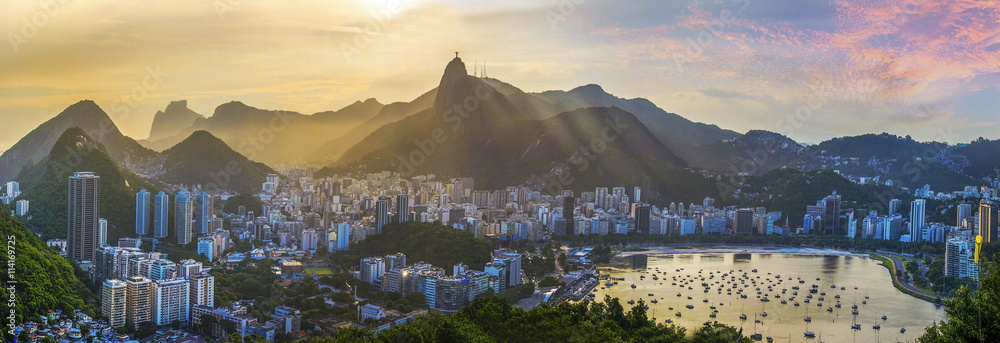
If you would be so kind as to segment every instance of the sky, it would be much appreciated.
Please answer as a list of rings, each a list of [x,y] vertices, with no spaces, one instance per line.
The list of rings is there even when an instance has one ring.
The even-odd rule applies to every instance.
[[[484,65],[488,74],[531,93],[599,83],[606,91],[622,98],[645,97],[668,112],[740,132],[757,129],[781,132],[800,142],[815,143],[838,136],[888,132],[917,139],[959,143],[982,137],[997,139],[1000,116],[1000,1],[750,0],[683,1],[515,0],[382,0],[360,1],[310,0],[188,0],[123,2],[106,0],[4,0],[0,18],[0,114],[0,151],[8,148],[27,133],[75,102],[90,98],[107,111],[125,134],[137,139],[147,138],[154,114],[173,100],[188,100],[190,109],[209,117],[217,106],[236,99],[254,107],[312,113],[336,109],[373,97],[383,103],[409,101],[436,86],[445,66],[457,50],[470,69]]]

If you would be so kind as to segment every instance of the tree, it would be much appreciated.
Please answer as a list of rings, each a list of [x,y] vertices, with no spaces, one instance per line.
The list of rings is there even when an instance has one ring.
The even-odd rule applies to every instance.
[[[207,314],[203,314],[200,319],[202,327],[203,333],[211,334],[213,330],[212,329],[214,325],[218,323],[217,317]]]
[[[568,271],[568,266],[567,257],[565,253],[561,253],[558,257],[558,262],[564,271]]]
[[[945,309],[947,320],[941,323],[936,323],[925,329],[924,335],[919,338],[919,342],[1000,342],[1000,303],[996,299],[1000,298],[1000,262],[995,260],[981,264],[979,288],[977,292],[973,292],[967,287],[963,285],[956,291],[955,296],[946,302]]]
[[[220,321],[219,320],[219,324],[222,329],[226,334],[230,334],[236,332],[236,326],[234,322],[230,320],[225,319]]]

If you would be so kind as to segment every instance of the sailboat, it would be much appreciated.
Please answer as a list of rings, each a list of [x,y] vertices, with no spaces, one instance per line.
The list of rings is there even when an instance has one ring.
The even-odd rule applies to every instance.
[[[750,336],[751,339],[755,341],[759,341],[763,339],[762,334],[758,333],[757,334],[757,330],[756,323],[758,322],[755,314],[755,322],[754,329],[755,333]]]

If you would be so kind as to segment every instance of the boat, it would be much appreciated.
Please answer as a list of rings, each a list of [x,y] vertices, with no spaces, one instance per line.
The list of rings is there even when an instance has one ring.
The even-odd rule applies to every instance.
[[[649,295],[651,297],[655,295],[652,293],[648,293],[648,297]]]
[[[804,337],[809,338],[815,338],[815,333],[814,333],[810,331],[806,331],[804,335]]]
[[[882,320],[887,320],[887,316],[883,315],[882,318]]]
[[[637,285],[633,284],[632,283],[631,288],[635,289],[637,287],[635,286]]]
[[[742,320],[746,320],[747,318],[748,317],[744,314],[741,314],[739,318]]]
[[[670,323],[672,323],[672,319],[667,318],[665,322],[669,324]]]
[[[853,315],[857,315],[858,313],[858,311],[857,310],[853,310],[852,313]]]
[[[880,325],[876,324],[874,326],[873,324],[873,329],[876,330],[880,330]]]
[[[695,306],[688,304],[690,305],[686,305],[686,308],[691,309],[695,308],[693,307]]]
[[[852,327],[852,329],[857,330],[861,330],[861,328],[860,324],[853,324]]]
[[[711,318],[715,318],[717,317],[716,313],[711,313],[710,316]]]
[[[656,304],[657,302],[658,304],[658,300],[656,299],[652,299],[651,302],[652,303]]]
[[[811,317],[805,317],[804,321],[807,322],[811,322]]]
[[[629,300],[628,303],[630,305],[634,305],[635,301],[633,300]]]
[[[900,329],[900,333],[905,333],[906,330],[905,327],[903,327]]]
[[[680,317],[682,316],[682,313],[681,312],[677,312],[676,311],[675,316]]]
[[[610,287],[614,285],[611,281],[609,281],[605,283],[605,286]]]

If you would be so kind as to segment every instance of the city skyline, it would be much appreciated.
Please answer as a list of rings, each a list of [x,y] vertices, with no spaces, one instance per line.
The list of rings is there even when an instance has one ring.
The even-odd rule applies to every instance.
[[[897,1],[882,4],[848,1],[809,1],[790,9],[773,2],[725,1],[637,2],[625,8],[606,2],[565,1],[546,3],[523,1],[509,3],[440,1],[320,2],[306,4],[203,2],[136,7],[102,2],[56,4],[51,7],[15,3],[2,17],[8,39],[0,81],[5,106],[0,107],[0,119],[9,125],[0,150],[5,150],[29,130],[78,100],[93,99],[106,109],[125,134],[140,140],[147,137],[153,114],[175,100],[187,99],[193,110],[208,117],[222,103],[236,100],[261,108],[309,113],[338,109],[354,102],[374,97],[384,103],[411,100],[434,86],[440,61],[458,50],[475,71],[486,65],[486,74],[531,92],[573,88],[596,82],[618,97],[646,97],[668,112],[740,132],[757,129],[787,133],[795,140],[812,143],[838,136],[868,133],[873,126],[922,140],[962,142],[980,137],[995,138],[993,116],[1000,83],[1000,16],[995,6],[971,1],[943,2]],[[811,114],[788,121],[802,105],[811,103]],[[40,25],[29,25],[35,16],[52,18]],[[75,55],[73,64],[56,59],[67,54]],[[815,93],[832,93],[817,104]],[[365,26],[379,33],[365,36]]]

